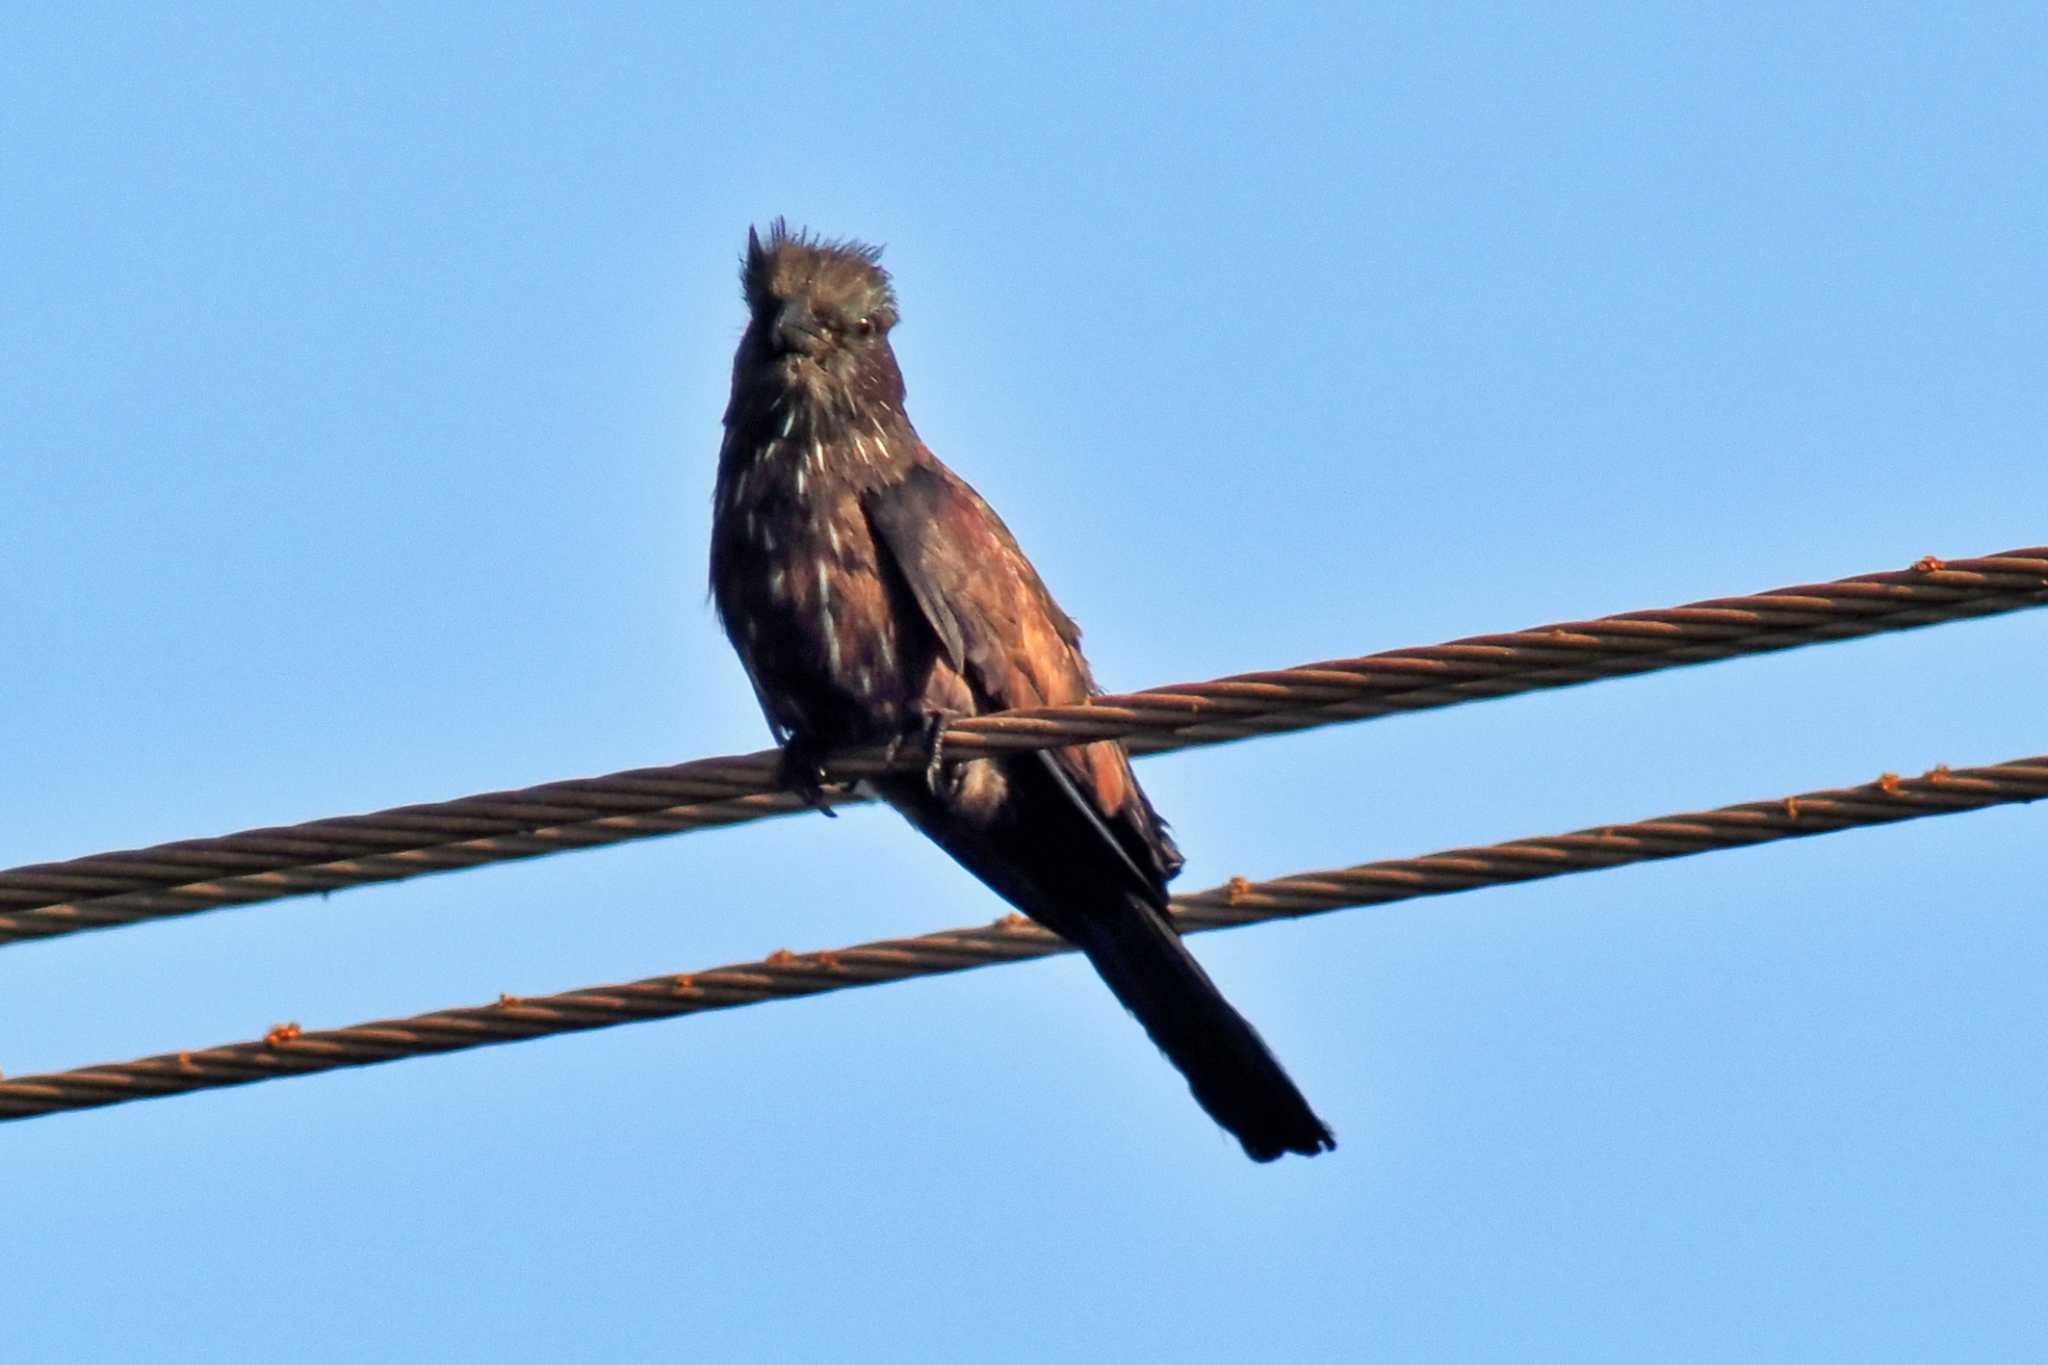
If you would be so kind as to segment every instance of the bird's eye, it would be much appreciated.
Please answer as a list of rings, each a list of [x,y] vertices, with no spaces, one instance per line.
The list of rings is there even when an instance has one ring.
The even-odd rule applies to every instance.
[[[872,318],[864,316],[857,319],[854,324],[853,329],[856,336],[864,338],[872,336],[875,331],[875,326]]]

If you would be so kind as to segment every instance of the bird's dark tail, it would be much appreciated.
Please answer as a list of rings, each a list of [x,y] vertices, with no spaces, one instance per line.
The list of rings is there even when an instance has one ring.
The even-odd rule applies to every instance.
[[[1267,1162],[1289,1152],[1312,1156],[1337,1146],[1332,1132],[1318,1117],[1249,1022],[1222,995],[1162,912],[1136,892],[1125,892],[1127,904],[1114,913],[1075,917],[1061,928],[1083,950],[1113,993],[1139,1020],[1157,1046],[1183,1074],[1200,1106],[1237,1138],[1253,1161]]]
[[[1228,1003],[1180,938],[1166,911],[1165,880],[1179,865],[1169,843],[1150,873],[1057,765],[1040,757],[996,770],[1004,801],[993,817],[961,818],[922,777],[884,779],[876,785],[889,802],[965,867],[1027,915],[1082,950],[1118,999],[1134,1014],[1166,1057],[1185,1076],[1197,1102],[1259,1162],[1271,1161],[1290,1151],[1310,1156],[1336,1147],[1333,1137],[1249,1023]]]

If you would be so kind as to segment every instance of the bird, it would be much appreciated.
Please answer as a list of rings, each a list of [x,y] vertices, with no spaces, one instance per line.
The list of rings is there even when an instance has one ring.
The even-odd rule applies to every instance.
[[[1077,948],[1186,1080],[1197,1103],[1258,1162],[1335,1150],[1335,1139],[1249,1022],[1229,1003],[1180,938],[1168,908],[1167,884],[1184,860],[1115,740],[945,762],[940,742],[948,720],[1023,707],[1081,702],[1098,693],[1074,622],[1062,611],[998,514],[922,443],[904,408],[905,384],[889,338],[900,312],[877,246],[794,230],[778,217],[763,236],[750,225],[740,273],[748,320],[737,348],[714,489],[710,563],[711,598],[780,747],[783,784],[823,808],[824,756],[840,745],[923,743],[926,768],[871,779],[872,791],[1009,904]]]

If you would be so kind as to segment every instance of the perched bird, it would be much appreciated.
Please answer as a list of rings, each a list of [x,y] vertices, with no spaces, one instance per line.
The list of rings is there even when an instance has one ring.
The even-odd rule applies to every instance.
[[[1083,700],[1096,691],[1074,624],[1058,607],[1004,524],[977,493],[925,448],[904,411],[905,386],[888,338],[899,308],[876,247],[794,233],[777,219],[764,243],[750,228],[741,277],[750,319],[738,348],[714,497],[710,582],[716,607],[784,753],[785,780],[816,800],[823,753],[836,745],[936,740],[947,718]],[[1121,743],[1100,742],[949,764],[875,781],[876,793],[1013,906],[1077,946],[1187,1080],[1198,1103],[1258,1161],[1333,1149],[1336,1142],[1248,1022],[1223,997],[1181,940],[1168,915],[1166,885],[1183,860],[1135,779]]]

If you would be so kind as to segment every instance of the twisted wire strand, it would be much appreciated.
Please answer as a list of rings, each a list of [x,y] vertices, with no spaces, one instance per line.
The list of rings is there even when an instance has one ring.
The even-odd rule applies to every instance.
[[[1073,949],[1037,925],[1014,915],[990,925],[804,954],[779,951],[760,961],[530,998],[500,997],[499,1002],[321,1031],[280,1024],[259,1040],[0,1081],[0,1120],[21,1118],[748,1005],[1052,955]],[[1872,783],[1568,833],[1290,876],[1255,884],[1236,878],[1222,887],[1175,898],[1174,911],[1184,931],[1201,931],[1546,878],[2048,797],[2048,753],[1985,767],[1934,771],[1913,780],[1887,774]]]
[[[2048,604],[2048,545],[1966,560],[1923,559],[1909,569],[1639,612],[1092,699],[1089,703],[959,719],[947,727],[943,743],[949,757],[962,758],[1104,738],[1123,738],[1135,754],[1150,754],[1966,619]],[[656,767],[0,871],[0,943],[47,937],[795,813],[805,806],[778,786],[776,752],[771,750]],[[922,766],[922,755],[891,755],[876,747],[836,754],[828,766],[839,781]],[[834,792],[833,805],[859,799]]]

